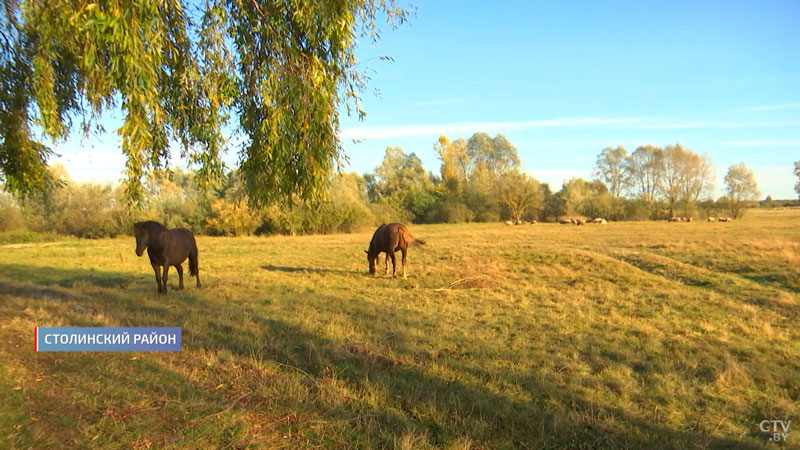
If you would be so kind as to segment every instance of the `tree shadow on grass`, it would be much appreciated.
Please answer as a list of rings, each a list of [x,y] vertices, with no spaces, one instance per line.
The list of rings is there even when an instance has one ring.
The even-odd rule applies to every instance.
[[[63,269],[50,267],[28,266],[17,264],[1,264],[0,272],[10,279],[30,281],[40,285],[57,285],[63,287],[73,287],[80,284],[88,284],[100,287],[113,288],[124,288],[139,277],[123,272],[99,271],[88,269]]]
[[[286,419],[277,420],[270,432],[300,439],[285,443],[293,448],[318,446],[360,448],[392,447],[399,436],[409,433],[424,437],[432,446],[443,447],[468,438],[474,445],[492,448],[756,448],[750,443],[673,429],[642,420],[621,409],[592,402],[548,379],[508,380],[538,401],[527,403],[463,377],[454,380],[445,369],[459,370],[458,364],[421,362],[401,344],[391,353],[377,343],[359,343],[327,337],[289,321],[266,317],[257,311],[212,303],[197,293],[162,296],[130,290],[105,289],[100,293],[75,294],[72,298],[128,326],[182,326],[184,351],[180,359],[148,355],[143,362],[128,362],[128,354],[54,354],[28,359],[29,370],[52,374],[61,394],[53,392],[31,397],[26,404],[34,414],[38,408],[66,403],[68,408],[59,409],[61,417],[38,418],[59,426],[39,426],[29,439],[44,438],[45,442],[102,447],[102,443],[119,445],[136,436],[158,436],[157,445],[192,446],[202,441],[219,447],[261,437],[249,418],[264,415],[265,411]],[[351,314],[374,307],[357,300],[317,294],[321,303],[347,305]],[[400,324],[386,329],[370,329],[373,336],[391,336],[398,343],[410,341]],[[590,409],[615,418],[604,428],[576,417]],[[12,288],[14,295],[29,303],[42,300],[24,284]],[[568,413],[550,414],[538,400],[556,402]],[[203,360],[211,355],[221,358],[231,355],[224,365],[203,365]],[[92,443],[93,433],[107,429],[121,430]],[[52,269],[54,278],[67,279],[76,271]],[[192,380],[180,373],[180,364],[191,364]],[[220,390],[195,380],[220,381]],[[69,440],[58,441],[67,426]],[[2,315],[16,314],[11,308]],[[61,317],[67,322],[76,315]]]
[[[70,301],[76,301],[81,298],[70,293],[61,290],[27,284],[16,283],[8,280],[0,280],[0,294],[33,299],[54,299]]]

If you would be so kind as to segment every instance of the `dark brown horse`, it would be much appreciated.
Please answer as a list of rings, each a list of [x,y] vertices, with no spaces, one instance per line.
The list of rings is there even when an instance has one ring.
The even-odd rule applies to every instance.
[[[168,268],[173,265],[179,273],[179,290],[183,290],[183,269],[181,264],[188,258],[190,275],[195,276],[197,281],[197,288],[201,287],[199,276],[198,257],[198,250],[194,236],[191,231],[183,228],[168,229],[159,223],[152,221],[134,223],[134,232],[136,239],[136,256],[141,256],[146,248],[152,266],[154,270],[159,293],[167,293]],[[163,274],[158,270],[163,265]]]
[[[365,250],[369,266],[369,270],[372,275],[376,274],[378,258],[380,253],[386,253],[385,264],[385,273],[388,273],[388,261],[390,257],[393,265],[393,276],[396,276],[396,265],[395,252],[399,249],[402,253],[402,279],[407,279],[406,272],[406,260],[407,250],[409,245],[421,245],[426,243],[422,240],[413,238],[406,226],[399,223],[392,223],[390,224],[382,224],[375,232],[370,243],[369,250]]]

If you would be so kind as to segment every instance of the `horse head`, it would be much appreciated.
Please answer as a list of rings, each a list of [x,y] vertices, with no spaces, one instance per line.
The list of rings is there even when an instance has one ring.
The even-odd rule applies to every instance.
[[[144,226],[144,222],[139,222],[134,224],[134,234],[136,238],[136,252],[137,256],[142,256],[142,255],[149,244],[150,233],[148,228]]]
[[[377,254],[374,258],[367,249],[365,252],[367,254],[367,258],[369,266],[369,270],[370,274],[375,275],[377,270],[376,268]]]

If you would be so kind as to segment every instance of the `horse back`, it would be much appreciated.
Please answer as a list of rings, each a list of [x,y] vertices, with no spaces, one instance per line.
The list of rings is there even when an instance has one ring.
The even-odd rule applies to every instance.
[[[182,260],[192,255],[197,255],[197,247],[195,238],[193,234],[190,230],[183,228],[170,229],[170,235],[172,242],[172,246],[173,256]]]
[[[404,230],[406,230],[405,225],[398,223],[392,223],[390,224],[383,224],[377,229],[374,235],[370,246],[373,251],[377,253],[384,252],[392,252],[402,247],[407,246]]]

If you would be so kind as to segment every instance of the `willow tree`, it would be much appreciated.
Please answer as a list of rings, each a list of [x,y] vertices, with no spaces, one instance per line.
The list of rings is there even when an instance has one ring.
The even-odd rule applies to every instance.
[[[3,0],[0,22],[0,179],[10,191],[23,194],[42,189],[51,181],[45,166],[53,151],[42,142],[60,142],[78,125],[86,132],[100,126],[100,119],[109,109],[122,111],[121,149],[126,157],[126,190],[133,201],[142,197],[142,179],[149,171],[166,165],[173,150],[198,170],[200,180],[212,180],[222,173],[221,153],[235,140],[240,159],[239,167],[251,200],[259,206],[288,193],[309,200],[322,194],[326,178],[345,159],[339,141],[339,106],[364,118],[359,98],[368,80],[354,54],[357,37],[378,39],[378,23],[384,16],[391,26],[404,22],[409,12],[389,0],[347,0],[329,1],[301,0],[208,0],[198,3],[181,0],[100,1],[56,0]]]

